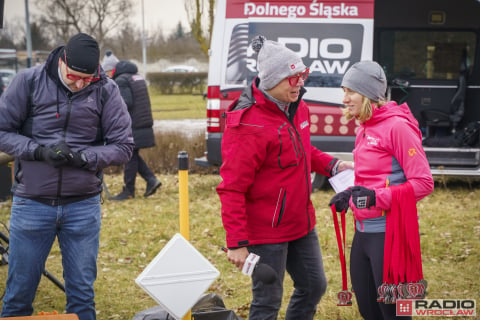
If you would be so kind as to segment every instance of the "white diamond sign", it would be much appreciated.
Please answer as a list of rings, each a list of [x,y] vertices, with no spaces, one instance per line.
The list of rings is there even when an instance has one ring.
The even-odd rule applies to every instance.
[[[136,279],[135,282],[145,291],[171,315],[177,319],[181,319],[193,306],[219,275],[219,271],[188,242],[182,235],[177,233],[165,246]]]

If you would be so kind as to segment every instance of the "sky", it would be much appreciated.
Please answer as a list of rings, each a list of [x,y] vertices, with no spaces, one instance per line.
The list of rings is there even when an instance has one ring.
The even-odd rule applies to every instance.
[[[143,0],[145,19],[145,29],[154,31],[158,28],[162,29],[165,35],[168,35],[175,30],[179,21],[181,21],[184,28],[184,30],[189,30],[186,13],[183,0]],[[25,0],[6,0],[4,8],[4,20],[7,21],[14,17],[20,18],[25,22]],[[132,0],[134,11],[132,14],[132,23],[140,27],[142,26],[142,0]],[[34,0],[29,0],[29,10],[31,14],[35,12]],[[89,0],[81,0],[85,2]]]

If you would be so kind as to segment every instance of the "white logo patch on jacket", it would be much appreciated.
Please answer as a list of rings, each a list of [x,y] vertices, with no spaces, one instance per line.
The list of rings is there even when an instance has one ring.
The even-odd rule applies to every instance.
[[[306,120],[300,124],[300,129],[302,129],[302,130],[309,125],[307,120]]]
[[[369,145],[378,146],[380,141],[380,138],[374,137],[367,135],[366,137],[367,141],[367,145]]]

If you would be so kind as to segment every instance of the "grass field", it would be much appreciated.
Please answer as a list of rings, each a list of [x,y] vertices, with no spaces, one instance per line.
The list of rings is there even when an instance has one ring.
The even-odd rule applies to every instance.
[[[103,216],[100,255],[98,261],[98,279],[96,284],[98,319],[132,319],[135,314],[156,304],[146,293],[135,284],[135,279],[179,229],[178,177],[174,174],[160,175],[163,185],[160,191],[149,199],[137,198],[124,202],[105,201],[103,205]],[[424,270],[428,284],[428,299],[479,299],[480,285],[479,253],[480,247],[480,184],[454,183],[445,188],[437,185],[435,192],[418,204],[419,211]],[[249,278],[243,275],[229,263],[220,248],[224,243],[224,233],[220,216],[220,205],[215,190],[221,178],[214,174],[190,174],[189,180],[190,242],[210,261],[214,264],[221,274],[208,291],[220,295],[229,309],[246,318],[250,299]],[[316,319],[360,319],[354,300],[354,307],[337,307],[336,293],[341,289],[341,274],[333,222],[327,204],[333,193],[330,189],[313,193],[312,199],[317,210],[317,225],[328,282],[327,292],[319,306]],[[36,311],[63,311],[65,301],[63,293],[50,281],[43,276],[34,305]],[[60,254],[56,245],[47,262],[47,270],[61,280]],[[112,194],[121,190],[122,175],[107,175],[105,179]],[[8,222],[10,202],[0,204],[0,222]],[[0,266],[0,293],[3,289],[8,266]],[[144,193],[144,183],[138,179],[138,196]],[[291,291],[291,280],[286,278],[286,297]],[[353,230],[347,227],[347,244],[351,241]],[[284,317],[285,300],[280,319]],[[350,215],[346,226],[352,225]]]
[[[152,113],[155,120],[187,119],[201,119],[206,117],[206,101],[202,95],[162,95],[151,88],[150,94],[152,109]]]

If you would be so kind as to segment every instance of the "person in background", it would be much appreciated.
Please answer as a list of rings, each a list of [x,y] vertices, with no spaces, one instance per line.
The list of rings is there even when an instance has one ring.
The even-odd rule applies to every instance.
[[[121,165],[130,159],[134,146],[131,130],[131,121],[125,104],[115,83],[105,75],[99,64],[99,48],[96,40],[87,34],[80,33],[71,37],[66,45],[53,50],[44,64],[24,70],[17,74],[0,99],[0,150],[16,158],[9,235],[9,248],[8,275],[1,313],[1,317],[27,316],[33,313],[32,304],[53,243],[56,237],[61,250],[66,297],[66,312],[77,314],[80,320],[96,320],[94,285],[97,274],[97,262],[101,221],[101,200],[103,168],[113,165]]]
[[[262,320],[277,319],[282,300],[285,270],[289,273],[294,283],[294,290],[288,306],[285,319],[313,319],[318,304],[326,289],[327,285],[317,233],[315,213],[311,200],[311,170],[329,177],[347,168],[353,168],[353,163],[341,161],[313,147],[310,141],[310,121],[308,105],[301,99],[305,92],[304,84],[309,72],[299,55],[279,43],[267,40],[262,36],[256,36],[252,42],[252,47],[258,54],[258,78],[230,105],[226,114],[226,127],[222,140],[222,153],[223,163],[219,171],[223,180],[217,188],[221,203],[222,222],[226,231],[227,259],[241,270],[250,252],[260,256],[260,262],[268,265],[274,269],[279,277],[272,283],[264,283],[259,278],[252,277],[252,300],[249,313],[249,320]]]
[[[377,290],[385,280],[384,269],[384,252],[389,255],[392,250],[386,241],[393,235],[385,231],[395,228],[393,217],[399,206],[402,215],[410,216],[412,224],[417,223],[417,229],[408,238],[418,238],[418,226],[415,203],[433,191],[434,184],[428,161],[422,146],[422,136],[417,122],[406,103],[399,105],[393,101],[385,101],[385,93],[387,86],[386,76],[381,66],[374,61],[362,61],[353,65],[345,74],[341,85],[344,91],[344,114],[347,120],[356,119],[360,124],[356,136],[355,147],[353,151],[355,167],[355,186],[337,194],[331,200],[329,205],[334,205],[338,213],[351,207],[356,221],[356,230],[351,249],[350,270],[352,284],[361,316],[366,320],[396,319],[396,306],[393,301],[377,302]],[[413,206],[406,210],[404,206],[409,204]],[[405,238],[403,243],[397,242],[402,246],[406,245]]]
[[[128,108],[132,122],[132,130],[135,144],[135,148],[129,162],[125,164],[124,171],[124,186],[122,191],[110,199],[120,201],[133,198],[135,197],[135,185],[137,173],[146,181],[146,190],[143,197],[148,197],[154,194],[162,184],[148,166],[140,154],[140,149],[147,148],[155,146],[155,137],[153,127],[153,121],[151,109],[151,105],[146,81],[142,76],[138,74],[138,68],[134,63],[124,60],[114,64],[116,58],[113,54],[105,57],[103,67],[113,70],[112,76],[119,88],[122,96]]]
[[[106,50],[104,57],[102,61],[102,67],[106,74],[109,78],[112,78],[113,74],[114,74],[116,65],[119,61],[119,59],[115,56],[111,50]]]

